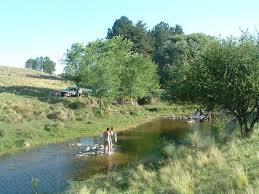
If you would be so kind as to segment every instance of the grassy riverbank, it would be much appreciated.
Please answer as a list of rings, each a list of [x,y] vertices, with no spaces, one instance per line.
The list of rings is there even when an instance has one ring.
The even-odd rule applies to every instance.
[[[235,136],[231,137],[225,136],[223,132],[216,140],[209,137],[203,136],[201,132],[197,131],[190,135],[189,139],[192,143],[192,146],[176,145],[171,142],[162,142],[160,149],[162,156],[155,162],[145,164],[141,163],[122,168],[107,175],[101,174],[95,176],[85,181],[79,182],[73,182],[68,193],[79,193],[81,194],[92,193],[179,193],[184,194],[199,193],[245,193],[254,194],[259,192],[259,129],[257,129],[255,134],[249,139],[240,139]]]
[[[140,105],[110,105],[100,110],[95,99],[86,97],[82,98],[64,98],[51,95],[51,91],[58,91],[70,85],[70,84],[57,77],[51,76],[39,72],[24,69],[5,67],[0,67],[0,155],[25,149],[26,146],[31,147],[37,146],[43,144],[66,141],[77,137],[94,135],[99,133],[107,127],[114,126],[116,130],[122,130],[133,126],[159,115],[173,114],[178,115],[188,114],[196,108],[195,106],[179,105],[176,104],[170,105],[160,102],[156,102],[150,105],[138,106]]]

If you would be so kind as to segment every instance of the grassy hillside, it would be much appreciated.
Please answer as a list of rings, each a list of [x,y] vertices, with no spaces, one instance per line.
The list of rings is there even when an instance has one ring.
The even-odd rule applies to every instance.
[[[146,118],[161,114],[166,114],[170,113],[179,114],[184,114],[194,110],[194,106],[184,106],[176,105],[168,106],[167,104],[158,102],[155,104],[145,106],[131,105],[110,105],[100,110],[94,98],[83,97],[78,99],[73,97],[68,98],[52,96],[50,91],[57,91],[70,85],[70,83],[64,81],[59,78],[31,70],[0,66],[0,155],[7,152],[23,149],[29,144],[33,146],[46,143],[63,141],[68,139],[86,135],[93,135],[112,125],[118,129],[126,129],[121,127],[136,125],[139,122]]]

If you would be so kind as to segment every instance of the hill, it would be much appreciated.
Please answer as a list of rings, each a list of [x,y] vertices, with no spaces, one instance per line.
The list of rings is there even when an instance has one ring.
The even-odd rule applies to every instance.
[[[184,114],[192,111],[195,106],[184,107],[179,105],[168,106],[167,104],[159,102],[149,105],[140,106],[136,104],[132,105],[109,105],[100,109],[94,97],[85,97],[81,98],[52,96],[53,92],[58,91],[72,84],[65,81],[60,78],[32,70],[17,68],[0,66],[0,150],[0,155],[4,153],[14,151],[41,144],[63,141],[69,139],[77,137],[96,134],[113,125],[117,130],[125,128],[125,126],[130,126],[135,125],[147,117],[151,117],[162,114],[174,113],[177,114]]]
[[[31,70],[19,68],[8,67],[0,66],[0,99],[1,97],[0,108],[1,113],[0,117],[0,121],[5,122],[18,123],[22,121],[32,119],[32,115],[37,116],[43,108],[48,108],[50,97],[52,91],[58,91],[65,87],[67,87],[69,84],[60,78],[39,72]]]

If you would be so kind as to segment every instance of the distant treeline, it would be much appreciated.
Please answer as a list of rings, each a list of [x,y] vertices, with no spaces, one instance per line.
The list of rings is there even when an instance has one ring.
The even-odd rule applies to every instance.
[[[56,66],[55,62],[53,62],[50,58],[46,56],[47,57],[41,57],[43,56],[39,57],[38,57],[34,59],[31,58],[26,61],[25,64],[25,68],[31,69],[44,72],[49,74],[53,74],[55,71],[55,66]]]

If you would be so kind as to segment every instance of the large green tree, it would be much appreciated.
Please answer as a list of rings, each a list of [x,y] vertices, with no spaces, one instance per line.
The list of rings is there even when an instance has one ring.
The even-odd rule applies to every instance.
[[[94,87],[95,92],[95,96],[99,98],[100,106],[103,101],[110,101],[123,96],[123,97],[136,98],[141,97],[158,88],[158,79],[156,73],[156,65],[151,60],[151,59],[141,54],[132,52],[133,43],[130,41],[121,37],[113,37],[112,39],[104,40],[99,40],[90,43],[86,46],[82,46],[79,55],[75,55],[72,61],[76,61],[76,68],[73,68],[72,73],[80,78],[79,80],[81,85]],[[67,63],[65,69],[65,73],[71,73],[67,69],[71,67],[71,63]],[[71,50],[68,50],[68,53],[64,56],[70,56]],[[64,60],[69,62],[69,58]]]
[[[81,81],[81,78],[79,68],[82,63],[82,62],[85,52],[86,47],[81,43],[73,43],[70,49],[67,49],[67,53],[66,51],[64,58],[62,60],[63,64],[65,64],[64,73],[65,78],[69,80],[74,82],[77,85],[79,85]]]
[[[176,41],[180,41],[178,37],[182,37],[183,33],[183,28],[179,25],[175,25],[175,27],[171,27],[168,23],[163,22],[159,22],[149,33],[150,37],[151,37],[154,48],[154,50],[152,56],[153,60],[158,64],[158,74],[160,78],[160,83],[162,87],[166,87],[165,86],[168,81],[169,77],[169,73],[172,66],[172,60],[176,61],[179,57],[176,52],[175,44]],[[181,54],[180,52],[179,55]]]
[[[120,36],[125,39],[127,39],[133,42],[132,50],[135,52],[144,54],[145,55],[151,55],[153,51],[152,42],[150,37],[146,28],[146,25],[143,21],[139,21],[135,24],[125,16],[122,16],[122,17],[118,19],[114,22],[113,27],[108,29],[107,35],[107,39],[110,39],[116,36]]]
[[[154,91],[159,88],[158,81],[158,77],[156,73],[156,69],[157,67],[150,59],[140,54],[136,53],[135,54],[131,54],[130,56],[125,63],[120,74],[121,85],[120,86],[121,95],[131,97],[129,98],[134,98],[143,97],[151,91]]]
[[[170,93],[172,96],[178,99],[202,103],[212,108],[216,105],[230,112],[238,121],[243,136],[250,135],[253,131],[255,123],[258,122],[259,116],[259,52],[258,39],[246,34],[239,38],[235,38],[221,39],[217,41],[210,41],[209,43],[199,55],[192,63],[176,68],[173,75],[175,79],[172,81]]]
[[[54,73],[56,69],[55,70],[56,63],[53,61],[48,57],[44,57],[43,59],[42,66],[42,71],[49,74],[53,74]]]
[[[187,63],[191,63],[199,54],[203,49],[205,44],[213,39],[212,37],[202,34],[179,35],[175,34],[177,35],[174,35],[165,42],[164,42],[162,46],[159,47],[155,54],[155,60],[158,64],[158,74],[160,77],[160,82],[162,85],[162,87],[166,88],[172,77],[171,74],[172,69],[177,67],[178,66],[184,65]]]

